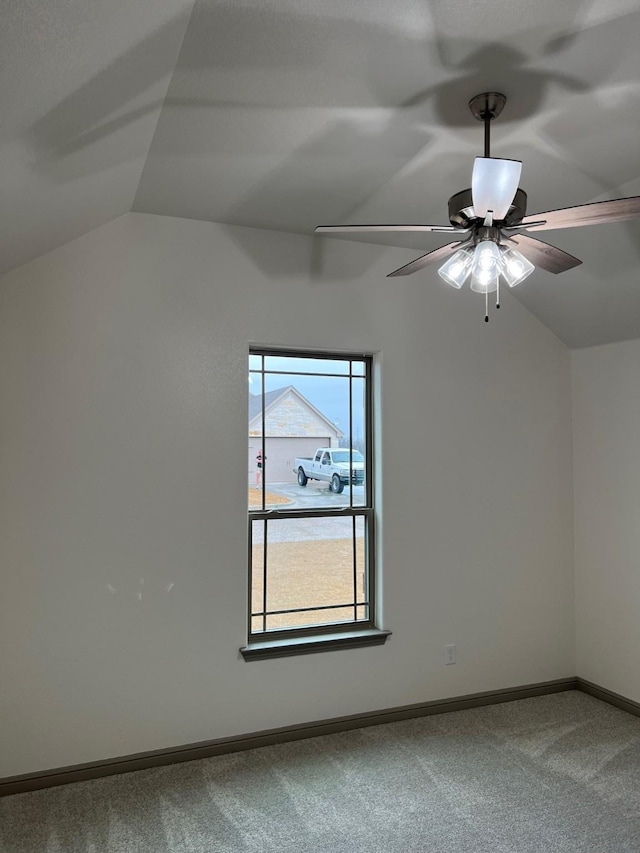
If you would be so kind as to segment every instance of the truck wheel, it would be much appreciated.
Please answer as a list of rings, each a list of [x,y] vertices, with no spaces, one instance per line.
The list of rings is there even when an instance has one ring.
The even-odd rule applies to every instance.
[[[336,494],[342,493],[344,489],[344,485],[338,475],[334,474],[332,477],[330,487],[332,492]]]
[[[297,480],[299,485],[303,487],[307,485],[308,479],[302,467],[298,468]]]

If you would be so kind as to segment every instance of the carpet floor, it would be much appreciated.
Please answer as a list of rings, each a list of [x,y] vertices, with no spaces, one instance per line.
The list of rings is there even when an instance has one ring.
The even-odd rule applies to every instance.
[[[258,853],[516,853],[640,853],[640,719],[574,690],[568,692],[406,721],[8,797],[0,801],[0,850],[4,853]]]

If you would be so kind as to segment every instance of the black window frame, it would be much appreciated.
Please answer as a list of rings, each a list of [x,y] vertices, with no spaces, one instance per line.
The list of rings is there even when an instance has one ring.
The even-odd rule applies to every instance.
[[[391,633],[377,628],[376,539],[376,524],[373,411],[374,407],[374,356],[370,353],[287,349],[250,346],[249,357],[261,357],[261,369],[250,368],[250,372],[261,377],[262,416],[261,454],[266,457],[265,400],[265,375],[281,373],[290,376],[297,372],[312,376],[314,371],[281,370],[265,369],[265,359],[271,357],[317,359],[350,363],[348,373],[321,372],[315,375],[334,375],[349,379],[349,446],[353,450],[353,379],[364,380],[365,396],[364,416],[365,462],[364,504],[355,503],[352,489],[348,488],[348,505],[338,508],[329,505],[325,507],[267,509],[265,502],[266,484],[262,483],[262,507],[248,509],[248,546],[247,645],[240,650],[246,660],[365,645],[383,644]],[[317,611],[354,606],[354,619],[308,626],[273,629],[266,629],[266,618],[281,611],[267,611],[267,573],[268,525],[270,521],[312,517],[333,518],[337,516],[352,518],[354,543],[356,535],[356,520],[362,517],[364,525],[364,558],[365,564],[364,601],[358,601],[356,591],[356,555],[354,546],[354,601],[326,607],[292,608],[282,612],[302,612],[306,609]],[[253,567],[252,529],[255,522],[263,522],[263,557],[261,566]],[[263,573],[263,595],[262,610],[255,612],[252,606],[253,577],[256,569]],[[262,616],[264,627],[259,631],[253,630],[253,620]],[[363,364],[363,372],[354,373],[354,363]],[[365,608],[366,618],[357,618],[359,608]]]

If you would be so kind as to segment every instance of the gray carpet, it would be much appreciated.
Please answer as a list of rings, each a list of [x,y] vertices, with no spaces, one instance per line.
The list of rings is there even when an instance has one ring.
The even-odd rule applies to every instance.
[[[255,853],[432,853],[621,853],[640,850],[640,720],[579,692],[573,691],[478,709],[434,716],[77,784],[6,798],[0,802],[0,850],[5,853],[230,853],[243,850]]]

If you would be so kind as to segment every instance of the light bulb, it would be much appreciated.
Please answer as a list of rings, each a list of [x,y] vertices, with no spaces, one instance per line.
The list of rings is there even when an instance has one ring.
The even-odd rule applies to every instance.
[[[514,287],[526,279],[534,270],[535,266],[519,252],[512,248],[502,248],[502,273],[506,282],[510,287]]]
[[[460,289],[468,276],[473,258],[473,253],[467,249],[460,249],[439,268],[438,273],[443,280],[455,288]]]
[[[502,265],[500,249],[496,243],[488,239],[479,243],[475,248],[471,268],[471,289],[480,293],[488,293],[496,290]]]

